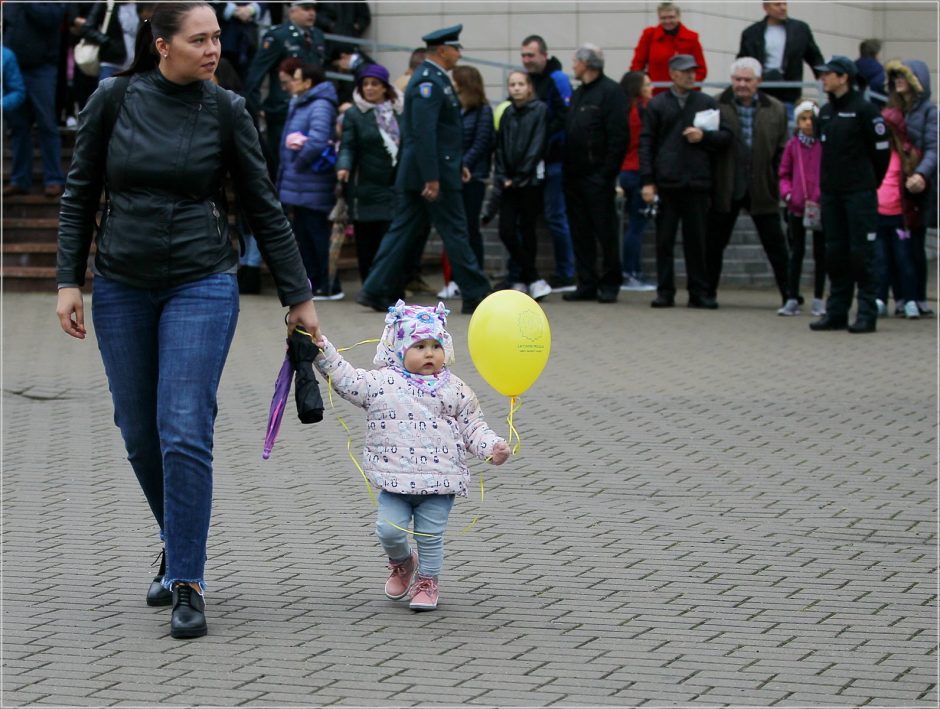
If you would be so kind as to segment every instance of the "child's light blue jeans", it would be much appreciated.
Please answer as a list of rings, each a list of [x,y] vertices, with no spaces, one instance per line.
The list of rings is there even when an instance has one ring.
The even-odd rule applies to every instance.
[[[446,529],[449,513],[453,505],[455,495],[422,495],[394,494],[383,490],[379,492],[376,534],[390,560],[396,562],[407,560],[411,553],[407,530],[413,516],[415,536],[419,557],[419,574],[423,576],[439,576],[442,567],[443,555],[443,536]]]

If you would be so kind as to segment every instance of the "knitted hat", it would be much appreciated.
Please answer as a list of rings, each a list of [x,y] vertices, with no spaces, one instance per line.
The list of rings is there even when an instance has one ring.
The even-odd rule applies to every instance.
[[[388,70],[383,66],[379,64],[368,64],[358,72],[355,83],[360,84],[363,79],[369,77],[375,78],[387,85],[389,84],[390,75]]]
[[[817,105],[812,100],[802,100],[794,109],[794,117],[797,118],[802,114],[806,112],[812,112],[814,117],[818,117],[819,109]]]
[[[446,365],[454,362],[454,351],[451,337],[446,328],[446,318],[449,312],[442,302],[435,307],[408,305],[400,298],[395,305],[390,307],[385,321],[386,326],[378,346],[374,362],[377,366],[388,366],[398,369],[403,369],[404,355],[408,348],[420,341],[430,339],[439,342],[444,349]]]

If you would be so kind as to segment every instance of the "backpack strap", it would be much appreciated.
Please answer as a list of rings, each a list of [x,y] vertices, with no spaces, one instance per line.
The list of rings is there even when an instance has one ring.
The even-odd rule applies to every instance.
[[[230,210],[225,187],[225,176],[231,173],[235,153],[234,122],[234,114],[233,95],[227,90],[216,84],[216,99],[222,147],[223,168],[217,198],[218,202],[227,216]],[[241,230],[236,226],[235,230],[238,237],[240,255],[244,255],[246,246]]]
[[[107,149],[116,121],[121,110],[131,77],[125,76],[119,76],[114,78],[109,97],[109,101],[106,103],[104,111],[104,130],[102,136],[103,141],[104,155],[107,155]]]

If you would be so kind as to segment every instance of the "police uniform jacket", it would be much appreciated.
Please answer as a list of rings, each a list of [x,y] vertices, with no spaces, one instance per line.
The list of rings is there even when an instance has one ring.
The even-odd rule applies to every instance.
[[[818,119],[818,133],[823,148],[821,166],[821,192],[851,192],[877,189],[886,173],[890,157],[890,148],[886,126],[877,107],[865,99],[858,91],[852,90],[838,98],[830,94],[830,101],[820,111]]]
[[[311,40],[309,46],[304,38],[304,31],[289,22],[272,28],[263,37],[261,45],[250,66],[245,88],[248,110],[255,115],[261,110],[268,114],[283,115],[287,113],[290,94],[281,88],[277,69],[283,60],[292,57],[297,57],[304,63],[322,65],[326,52],[326,41],[322,31],[314,27],[309,30]],[[261,103],[260,90],[265,76],[270,76],[268,97]]]
[[[422,190],[426,182],[438,180],[442,190],[461,190],[462,144],[463,127],[459,102],[450,80],[442,68],[427,59],[415,71],[405,91],[404,109],[401,118],[402,148],[396,186],[400,190]]]

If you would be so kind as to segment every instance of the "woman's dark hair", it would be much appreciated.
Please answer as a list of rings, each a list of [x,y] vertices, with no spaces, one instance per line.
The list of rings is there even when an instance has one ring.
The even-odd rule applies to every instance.
[[[322,83],[326,78],[324,70],[320,66],[312,64],[302,64],[299,68],[301,72],[301,76],[302,80],[310,80],[312,83],[312,87]]]
[[[479,108],[488,103],[486,96],[482,76],[477,68],[467,65],[456,66],[452,71],[453,81],[460,85],[461,95],[461,101],[467,110]]]
[[[155,46],[155,39],[161,37],[168,41],[180,31],[184,17],[192,10],[201,7],[213,8],[208,2],[156,2],[150,21],[141,22],[135,42],[135,56],[133,62],[127,69],[116,74],[118,76],[129,76],[150,71],[157,67],[160,59]]]
[[[628,112],[632,107],[641,94],[645,79],[645,72],[637,71],[625,72],[620,81],[620,86],[626,98]]]
[[[278,72],[290,75],[292,77],[297,69],[303,67],[303,62],[297,57],[288,57],[281,62],[278,67]]]

